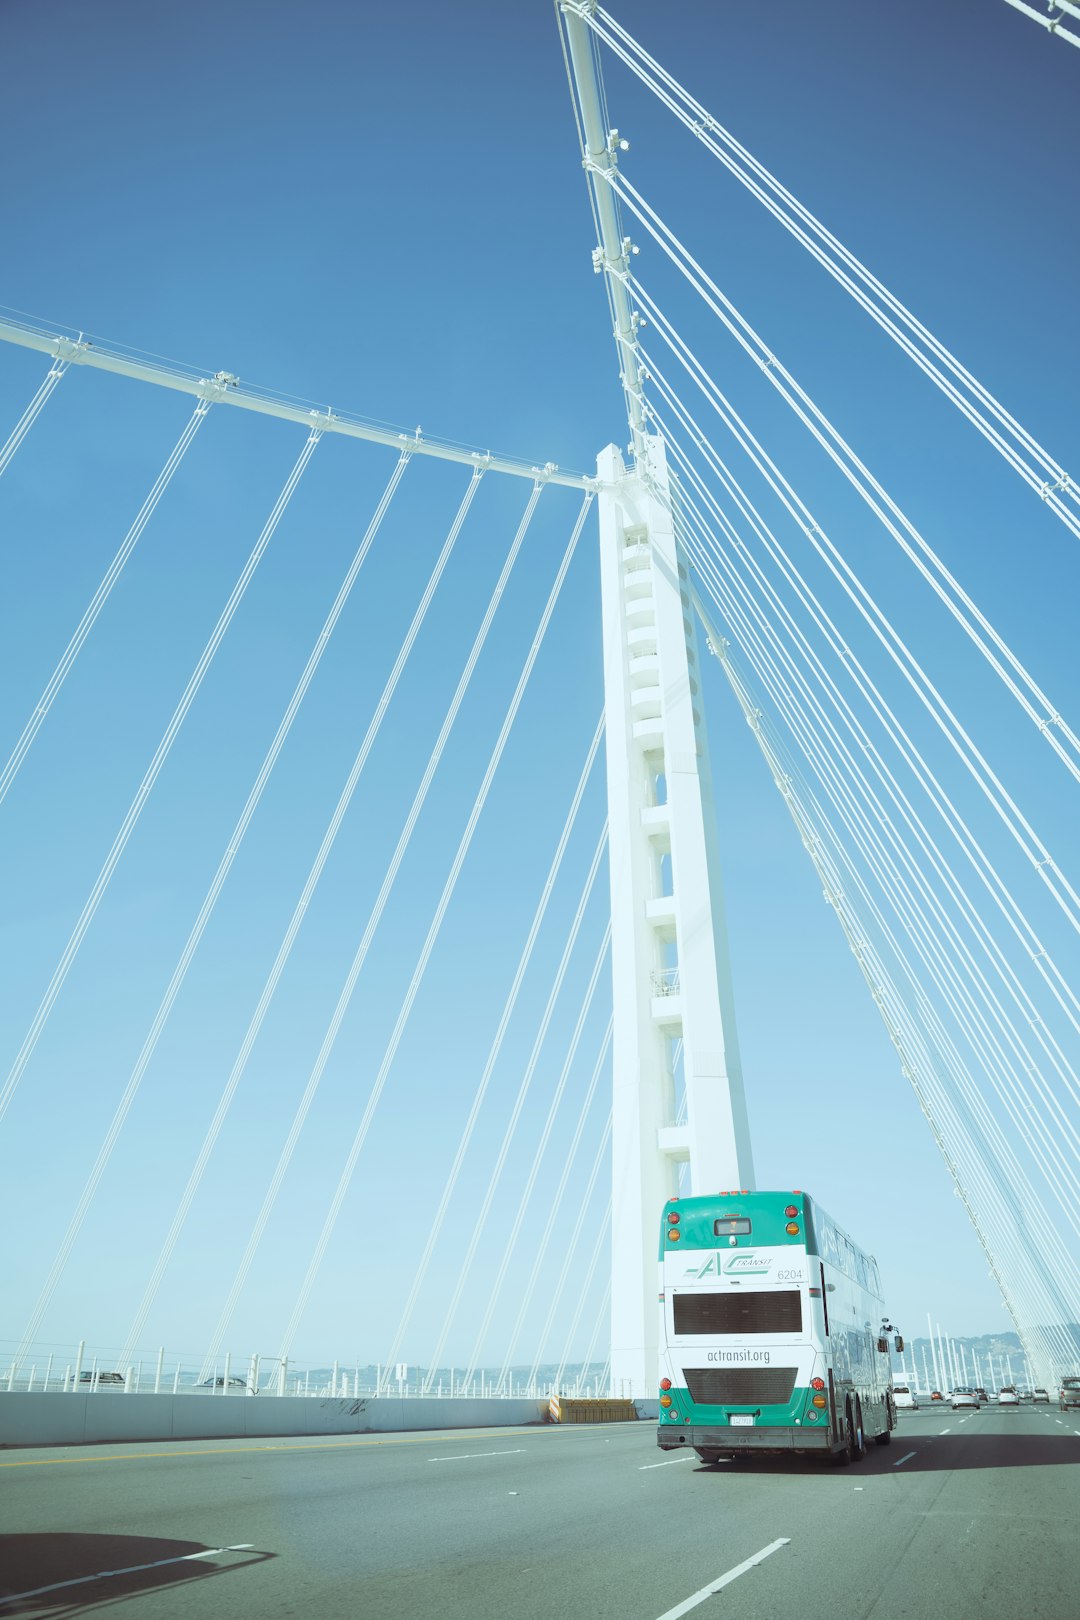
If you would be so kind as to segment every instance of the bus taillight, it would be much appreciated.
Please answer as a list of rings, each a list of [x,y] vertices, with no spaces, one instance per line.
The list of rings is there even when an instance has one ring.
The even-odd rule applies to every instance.
[[[812,1405],[820,1410],[825,1408],[827,1404],[827,1399],[825,1395],[821,1394],[817,1394],[812,1397]]]
[[[668,1240],[672,1242],[679,1242],[681,1234],[676,1227],[669,1227],[667,1233]]]
[[[798,1207],[793,1205],[789,1205],[784,1209],[785,1216],[789,1218],[797,1216],[799,1213]]]
[[[666,1377],[660,1380],[660,1390],[665,1391],[669,1390],[672,1386],[671,1380]]]
[[[680,1221],[680,1216],[678,1212],[670,1211],[667,1216],[667,1219],[669,1223],[677,1225]]]
[[[797,1223],[793,1221],[789,1221],[785,1228],[786,1233],[792,1236],[799,1235],[800,1229]]]
[[[672,1403],[672,1399],[670,1395],[664,1395],[660,1396],[659,1404],[661,1407],[666,1409],[671,1407]]]
[[[816,1377],[811,1380],[811,1388],[817,1391],[824,1390],[825,1386],[823,1378]]]

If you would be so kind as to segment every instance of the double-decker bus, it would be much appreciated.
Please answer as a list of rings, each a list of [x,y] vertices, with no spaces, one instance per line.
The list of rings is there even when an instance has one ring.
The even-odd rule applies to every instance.
[[[804,1192],[739,1192],[670,1199],[664,1208],[660,1238],[660,1396],[658,1442],[662,1450],[693,1449],[705,1462],[768,1452],[815,1453],[844,1464],[864,1457],[868,1440],[887,1445],[897,1418],[890,1386],[890,1349],[877,1264]]]

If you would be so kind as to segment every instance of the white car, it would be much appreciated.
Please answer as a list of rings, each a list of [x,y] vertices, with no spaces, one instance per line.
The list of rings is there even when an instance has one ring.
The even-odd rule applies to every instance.
[[[1002,1387],[999,1392],[997,1404],[1001,1407],[1008,1406],[1019,1406],[1019,1397],[1014,1387]]]
[[[978,1410],[980,1405],[979,1396],[973,1388],[959,1387],[952,1392],[952,1409],[956,1410],[962,1407]]]
[[[893,1385],[893,1400],[896,1410],[913,1409],[918,1409],[918,1401],[915,1393],[908,1385]]]

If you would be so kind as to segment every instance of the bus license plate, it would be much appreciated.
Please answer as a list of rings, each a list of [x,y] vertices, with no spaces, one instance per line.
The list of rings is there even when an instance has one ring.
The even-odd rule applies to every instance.
[[[731,1426],[752,1426],[754,1423],[754,1417],[750,1414],[733,1414],[730,1419]]]

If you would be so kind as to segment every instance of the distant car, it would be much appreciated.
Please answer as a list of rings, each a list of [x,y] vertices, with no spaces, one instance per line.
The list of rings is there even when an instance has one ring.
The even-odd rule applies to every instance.
[[[942,1402],[943,1398],[942,1393],[938,1390],[932,1390],[930,1397],[931,1402]]]
[[[80,1374],[79,1384],[97,1387],[124,1387],[126,1383],[124,1374],[118,1371],[85,1371]]]
[[[1000,1388],[998,1399],[998,1406],[1019,1406],[1019,1397],[1017,1391],[1010,1386]]]
[[[1062,1380],[1059,1392],[1059,1409],[1063,1411],[1070,1409],[1080,1408],[1080,1377],[1067,1377]]]
[[[209,1378],[194,1386],[196,1390],[204,1391],[225,1390],[225,1380],[223,1375],[219,1375],[215,1378]],[[228,1382],[228,1391],[242,1393],[247,1392],[248,1386],[245,1379],[237,1375],[230,1375]]]
[[[1044,1388],[1040,1387],[1036,1387],[1033,1392],[1032,1397],[1034,1403],[1042,1403],[1049,1404],[1049,1398],[1048,1391]]]
[[[973,1388],[958,1388],[952,1392],[952,1404],[953,1410],[964,1408],[978,1410],[980,1405],[978,1394]]]
[[[909,1409],[918,1409],[918,1400],[914,1391],[907,1385],[893,1385],[893,1392],[894,1405],[898,1410]]]
[[[1033,1391],[1024,1388],[1017,1391],[1020,1402],[1025,1403],[1032,1403],[1034,1399]]]

